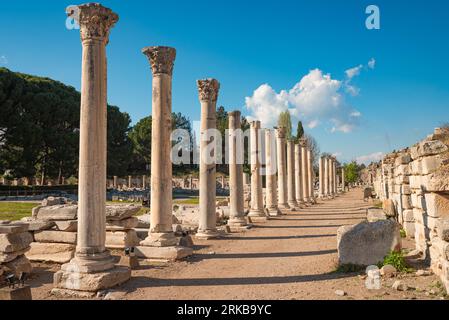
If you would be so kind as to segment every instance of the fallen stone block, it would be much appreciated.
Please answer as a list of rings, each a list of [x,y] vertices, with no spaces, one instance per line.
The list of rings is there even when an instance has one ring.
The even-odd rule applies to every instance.
[[[129,218],[135,215],[141,209],[141,205],[128,204],[130,205],[107,205],[106,208],[106,219],[109,220],[123,220],[127,218]]]
[[[34,242],[30,245],[31,249],[24,255],[31,261],[41,262],[66,263],[70,261],[74,257],[76,246],[72,244],[56,243],[52,243]]]
[[[55,225],[53,221],[39,220],[32,220],[30,221],[26,221],[24,222],[28,223],[28,231],[35,231],[46,230],[50,229]]]
[[[22,233],[18,233],[0,234],[0,252],[7,253],[23,250],[29,247],[30,243],[33,242],[33,236],[28,232],[24,232]]]
[[[376,208],[368,208],[367,211],[367,218],[368,222],[374,222],[387,219],[387,217],[382,209]]]
[[[134,247],[138,245],[141,241],[137,235],[136,230],[128,230],[124,231],[106,231],[106,247],[113,249],[123,249],[127,247]]]
[[[391,217],[396,217],[397,214],[394,202],[390,199],[387,199],[382,202],[382,207],[384,212],[386,216]]]
[[[77,220],[77,213],[78,205],[56,205],[54,206],[42,207],[38,209],[37,215],[37,219],[42,220],[58,221],[65,220]]]
[[[0,234],[5,234],[12,233],[14,234],[26,232],[28,231],[28,224],[22,223],[18,223],[16,224],[0,225]]]
[[[3,252],[0,252],[0,263],[4,263],[12,261],[18,257],[24,254],[31,249],[28,247],[22,250],[7,253]],[[31,244],[30,245],[31,247]]]
[[[78,223],[77,220],[66,220],[64,221],[54,221],[54,222],[56,226],[56,230],[60,231],[69,232],[76,232],[77,230]]]
[[[116,227],[124,229],[132,229],[137,227],[139,223],[139,220],[135,217],[130,217],[132,218],[128,218],[121,220],[111,220],[107,221],[106,228],[111,228],[111,230],[115,228],[113,227]]]
[[[10,288],[6,287],[0,288],[0,301],[10,300],[11,301],[15,301],[32,300],[32,298],[31,289],[29,285],[25,285],[23,286],[14,288]]]
[[[45,230],[43,231],[39,231],[34,233],[34,237],[36,242],[52,243],[57,243],[76,244],[77,238],[77,233],[75,232],[68,232],[52,230]]]
[[[437,229],[438,237],[444,241],[449,241],[449,218],[445,218],[443,219],[439,219],[439,221],[437,223]]]
[[[338,259],[340,265],[348,264],[361,265],[365,266],[379,263],[392,251],[398,251],[401,247],[400,227],[398,223],[392,220],[384,220],[371,223],[367,222],[362,222],[358,224],[350,226],[342,226],[337,231],[337,237]]]

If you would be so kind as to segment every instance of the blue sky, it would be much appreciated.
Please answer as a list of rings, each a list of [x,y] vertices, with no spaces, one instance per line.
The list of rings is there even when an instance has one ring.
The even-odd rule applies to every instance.
[[[229,110],[240,109],[244,115],[252,116],[257,109],[268,124],[275,122],[278,105],[284,103],[306,124],[306,131],[316,138],[322,151],[334,153],[344,161],[389,151],[407,146],[423,138],[442,122],[449,121],[449,44],[447,40],[449,28],[449,1],[441,0],[413,1],[314,0],[240,1],[129,1],[108,0],[101,3],[119,13],[120,19],[112,31],[108,48],[108,101],[131,115],[134,123],[151,112],[151,70],[140,48],[151,45],[169,45],[177,49],[173,83],[173,111],[185,113],[192,120],[199,120],[200,110],[195,79],[214,77],[222,84],[218,103]],[[78,30],[67,30],[65,26],[65,7],[77,2],[56,0],[24,1],[1,1],[0,11],[0,65],[16,71],[50,77],[80,89],[81,47]],[[381,30],[367,30],[365,7],[375,3],[380,9]],[[316,83],[324,84],[323,91],[315,90],[313,99],[307,99],[307,83],[316,89]],[[325,97],[339,98],[338,109],[329,110]],[[360,66],[358,73],[349,80],[346,71]],[[349,130],[337,130],[348,121],[352,122]],[[359,93],[354,97],[348,90],[350,85]],[[372,58],[376,63],[372,69],[367,64]],[[351,120],[347,117],[355,112],[357,117]],[[289,91],[297,85],[298,92]],[[306,107],[308,114],[302,114]]]

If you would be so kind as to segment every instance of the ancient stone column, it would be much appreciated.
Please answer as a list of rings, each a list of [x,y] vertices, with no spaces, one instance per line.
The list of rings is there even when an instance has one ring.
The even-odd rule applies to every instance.
[[[323,167],[324,165],[323,171],[323,175],[324,175],[323,179],[324,193],[324,197],[328,197],[329,195],[329,158],[326,156],[324,156],[323,159],[324,162]]]
[[[301,166],[301,147],[299,144],[295,144],[295,184],[296,200],[299,206],[303,204],[304,204],[303,197],[303,190]]]
[[[266,210],[270,216],[277,216],[281,214],[280,210],[278,209],[277,202],[277,181],[276,176],[277,168],[276,157],[277,159],[276,150],[276,139],[274,131],[270,129],[265,129],[265,145],[266,167]]]
[[[302,176],[303,196],[303,200],[305,203],[309,203],[311,201],[309,191],[309,171],[308,166],[307,147],[307,143],[305,139],[300,139],[301,153],[301,163],[302,167],[301,168]]]
[[[332,171],[334,175],[334,194],[337,194],[337,160],[338,159],[334,158]]]
[[[251,207],[248,216],[254,218],[264,218],[260,220],[266,219],[266,215],[264,210],[263,201],[262,177],[261,174],[261,125],[260,121],[252,121],[250,124],[250,148],[251,152],[250,156],[251,162]]]
[[[283,127],[276,129],[277,147],[277,163],[278,169],[277,167],[278,177],[278,209],[288,209],[290,208],[287,202],[287,189],[286,156],[286,129]]]
[[[309,198],[311,202],[315,202],[314,187],[314,178],[313,161],[312,154],[310,148],[308,148],[307,151],[308,172],[308,186]]]
[[[198,80],[199,99],[201,103],[201,124],[200,155],[200,175],[199,204],[199,224],[198,231],[196,235],[197,238],[208,239],[219,237],[216,226],[216,139],[215,135],[216,123],[216,104],[220,85],[218,81],[214,79],[207,79],[205,80]]]
[[[295,149],[294,142],[288,139],[287,144],[287,194],[288,204],[292,210],[296,210],[299,206],[296,200],[295,181],[295,163],[294,165],[295,155],[294,153]]]
[[[146,189],[146,176],[144,175],[142,175],[142,188],[145,189]]]
[[[109,9],[94,3],[90,3],[78,6],[79,14],[76,18],[80,28],[82,47],[82,66],[80,130],[79,165],[78,220],[77,243],[75,256],[69,263],[62,265],[61,270],[55,273],[53,293],[57,295],[68,289],[77,295],[81,291],[94,293],[99,290],[111,287],[127,281],[131,277],[130,269],[125,267],[115,267],[114,260],[105,248],[106,226],[106,208],[107,128],[107,80],[106,48],[111,27],[118,21],[118,16]]]
[[[341,182],[342,192],[343,192],[347,191],[345,189],[345,170],[343,166],[341,168]]]
[[[118,178],[117,176],[113,176],[113,188],[116,189],[118,188],[118,184],[117,180],[118,182]]]
[[[128,176],[128,188],[132,188],[132,176]]]
[[[319,198],[324,198],[324,157],[320,157],[319,162]]]
[[[244,207],[243,167],[244,155],[243,136],[241,128],[240,111],[228,112],[229,130],[228,132],[229,136],[229,168],[230,204],[230,217],[228,221],[228,224],[231,229],[247,228],[249,227],[245,216]]]
[[[171,144],[172,84],[172,75],[174,62],[176,55],[176,49],[168,47],[157,46],[155,47],[146,47],[142,51],[149,59],[153,75],[152,84],[152,133],[151,168],[151,216],[149,233],[147,238],[141,242],[141,246],[136,248],[136,254],[141,257],[150,258],[179,259],[188,255],[192,254],[192,249],[177,246],[179,240],[175,237],[172,225],[173,221],[172,206],[172,177]]]

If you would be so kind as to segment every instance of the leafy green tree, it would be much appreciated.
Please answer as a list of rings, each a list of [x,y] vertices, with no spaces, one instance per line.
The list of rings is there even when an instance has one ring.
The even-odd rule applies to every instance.
[[[359,167],[356,162],[357,161],[351,161],[353,162],[344,165],[345,173],[345,181],[349,183],[354,183],[358,180],[359,174]]]
[[[133,145],[133,149],[132,160],[129,167],[129,172],[142,174],[147,173],[151,162],[151,148],[152,126],[152,117],[150,116],[141,119],[131,130],[129,133],[129,137]]]
[[[133,144],[128,134],[131,128],[130,127],[131,119],[129,114],[120,112],[119,108],[115,106],[108,106],[108,113],[107,115],[108,119],[107,124],[108,128],[107,135],[107,144],[108,148],[107,161],[107,171],[109,176],[123,176],[127,174],[133,152]]]
[[[285,111],[280,113],[278,120],[278,127],[282,127],[286,128],[286,136],[287,140],[291,140],[292,138],[292,129],[291,116],[289,111],[287,110]]]

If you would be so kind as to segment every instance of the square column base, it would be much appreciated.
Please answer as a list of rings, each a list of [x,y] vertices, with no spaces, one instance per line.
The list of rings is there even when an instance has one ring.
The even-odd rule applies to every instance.
[[[2,288],[0,288],[0,300],[32,300],[32,298],[31,289],[29,285],[24,285],[23,287],[11,288],[6,287]]]
[[[216,230],[206,230],[204,231],[199,231],[195,234],[195,238],[202,240],[206,240],[219,238],[223,235]]]
[[[282,212],[277,208],[269,208],[267,209],[266,210],[266,211],[269,217],[270,216],[274,217],[277,216],[281,216],[282,214]]]
[[[138,257],[146,259],[160,259],[172,261],[180,260],[193,254],[193,249],[188,247],[180,246],[170,246],[164,247],[146,246],[142,245],[135,248],[135,253]]]
[[[54,275],[54,289],[52,290],[52,294],[59,295],[67,295],[69,292],[71,297],[72,296],[83,298],[93,295],[98,291],[117,286],[127,281],[131,278],[131,270],[127,267],[118,266],[111,269],[99,272],[89,273],[84,273],[74,269],[69,270],[69,269],[57,271]]]
[[[267,221],[268,219],[269,221],[269,217],[265,216],[250,216],[247,218],[249,218],[251,223],[263,223]]]

